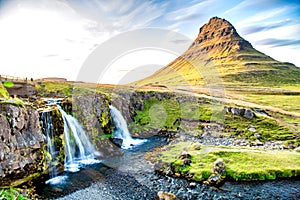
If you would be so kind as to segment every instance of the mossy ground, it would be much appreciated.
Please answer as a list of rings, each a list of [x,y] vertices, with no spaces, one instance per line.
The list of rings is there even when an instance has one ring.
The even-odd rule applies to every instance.
[[[225,113],[224,108],[226,106],[235,106],[233,105],[227,105],[208,100],[179,102],[175,97],[159,100],[154,97],[144,101],[144,110],[136,110],[136,115],[133,123],[129,124],[131,131],[134,132],[166,129],[170,131],[175,131],[179,128],[182,130],[190,129],[192,127],[185,127],[184,123],[181,123],[181,119],[195,120],[198,125],[193,127],[193,130],[197,131],[197,133],[203,133],[204,124],[208,124],[213,122],[222,125],[221,135],[227,137],[231,135],[235,136],[237,138],[244,138],[252,140],[256,140],[255,133],[259,133],[261,141],[281,140],[282,141],[292,141],[298,145],[300,144],[300,131],[284,123],[280,123],[280,121],[273,117],[265,116],[258,114],[252,119],[249,119],[242,116]],[[253,125],[257,131],[253,132],[248,129]]]
[[[7,200],[27,200],[27,198],[26,198],[21,194],[20,193],[17,189],[11,188],[7,189],[3,189],[1,190],[0,188],[0,199]]]
[[[229,180],[243,181],[266,180],[272,180],[280,178],[300,177],[300,153],[293,151],[269,151],[265,150],[235,147],[235,148],[208,146],[202,146],[201,150],[196,150],[191,142],[180,142],[175,144],[167,146],[161,151],[156,159],[169,163],[173,163],[176,172],[182,175],[189,173],[192,174],[195,181],[202,181],[208,178],[212,172],[213,162],[219,158],[223,159],[226,165],[226,179]],[[190,166],[182,166],[182,160],[178,158],[181,152],[185,151],[190,154],[192,162]]]
[[[0,81],[0,98],[9,98],[9,94],[5,88]]]

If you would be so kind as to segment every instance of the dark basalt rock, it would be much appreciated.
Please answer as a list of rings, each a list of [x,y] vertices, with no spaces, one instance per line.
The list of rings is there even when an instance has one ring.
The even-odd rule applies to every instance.
[[[25,108],[16,105],[6,104],[0,104],[0,123],[1,127],[0,132],[0,186],[15,185],[14,181],[18,180],[19,184],[25,181],[31,175],[35,173],[45,173],[45,161],[43,145],[45,144],[43,135],[41,132],[39,125],[39,115],[37,111],[30,107]]]
[[[110,141],[117,146],[121,148],[123,141],[122,139],[118,138],[109,138]]]

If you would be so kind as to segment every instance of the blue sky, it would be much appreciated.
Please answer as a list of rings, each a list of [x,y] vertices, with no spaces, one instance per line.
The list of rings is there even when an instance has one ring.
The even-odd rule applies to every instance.
[[[75,0],[0,0],[0,53],[4,58],[0,60],[0,74],[5,74],[19,76],[38,77],[53,76],[66,77],[71,80],[75,80],[80,67],[88,55],[101,43],[123,32],[148,27],[157,27],[175,31],[187,36],[193,40],[197,36],[199,28],[213,16],[225,18],[233,24],[241,36],[251,42],[255,48],[278,60],[293,63],[300,67],[299,51],[300,47],[300,1],[268,0],[231,0],[227,1],[221,0],[177,0],[153,1],[131,0],[124,1],[120,0],[105,1],[101,0],[93,0],[87,1]],[[163,59],[165,63],[161,63],[161,65],[167,64],[168,59]]]

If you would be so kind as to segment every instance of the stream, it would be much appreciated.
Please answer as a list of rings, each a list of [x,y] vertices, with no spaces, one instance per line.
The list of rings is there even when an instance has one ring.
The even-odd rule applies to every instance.
[[[117,156],[105,159],[100,162],[86,166],[79,171],[74,173],[69,172],[65,172],[59,176],[65,178],[58,184],[52,185],[37,183],[37,193],[43,199],[58,199],[63,200],[76,199],[123,200],[134,199],[138,200],[143,199],[148,200],[153,199],[157,199],[157,191],[164,191],[174,193],[180,199],[287,199],[300,199],[300,180],[285,180],[262,182],[227,182],[219,190],[200,183],[194,188],[190,188],[188,181],[181,179],[177,179],[160,175],[154,173],[153,165],[144,160],[144,153],[152,150],[152,149],[166,144],[166,138],[154,136],[141,145],[125,150],[123,156]]]

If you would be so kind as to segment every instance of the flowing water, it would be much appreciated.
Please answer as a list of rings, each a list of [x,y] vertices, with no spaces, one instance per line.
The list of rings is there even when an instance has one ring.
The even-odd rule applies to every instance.
[[[52,122],[52,117],[50,113],[51,112],[43,112],[41,115],[41,124],[42,130],[46,136],[47,147],[47,151],[50,153],[51,157],[48,158],[48,163],[50,171],[50,173],[49,174],[51,179],[57,176],[57,171],[53,163],[56,159],[57,153],[55,150],[55,144],[53,139],[54,137],[54,130]]]
[[[94,154],[95,150],[93,146],[89,140],[88,137],[83,129],[82,125],[73,116],[68,114],[58,105],[58,107],[62,115],[64,123],[64,137],[65,159],[64,163],[65,171],[74,172],[78,172],[82,164],[91,164],[96,162]]]
[[[78,120],[64,111],[59,104],[62,99],[47,99],[48,103],[47,104],[48,106],[55,105],[57,106],[62,115],[63,120],[64,124],[64,148],[65,152],[64,167],[64,171],[71,172],[75,172],[79,171],[82,166],[101,162],[95,159],[94,153],[96,152],[88,137],[83,129],[82,125],[78,121]],[[57,176],[57,170],[54,164],[56,160],[57,153],[55,150],[55,146],[54,131],[52,121],[51,113],[46,111],[41,114],[41,126],[43,127],[43,131],[46,137],[47,145],[47,150],[51,156],[48,161],[49,167],[49,173],[50,179],[45,182],[47,184],[51,184],[53,185],[57,184],[64,183],[68,177],[64,175]]]
[[[127,126],[127,123],[121,113],[118,109],[111,105],[108,107],[110,108],[112,120],[116,128],[115,127],[114,133],[114,137],[117,138],[122,139],[122,144],[121,148],[126,149],[128,149],[132,147],[133,146],[139,145],[145,142],[147,140],[139,139],[133,139],[131,136]]]

